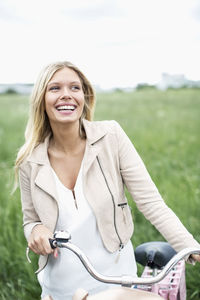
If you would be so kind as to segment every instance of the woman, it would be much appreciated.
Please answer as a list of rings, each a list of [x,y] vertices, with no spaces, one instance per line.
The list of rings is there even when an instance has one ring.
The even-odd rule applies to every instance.
[[[49,244],[49,238],[52,238],[55,230],[68,230],[72,236],[72,242],[79,246],[86,254],[99,272],[109,275],[131,274],[136,276],[137,269],[130,239],[133,232],[133,223],[124,192],[124,185],[127,187],[139,209],[145,216],[162,234],[177,251],[187,247],[199,247],[198,243],[184,227],[176,216],[165,204],[134,147],[120,126],[114,121],[91,122],[95,101],[94,92],[92,86],[80,70],[69,62],[59,62],[48,66],[42,71],[33,90],[30,115],[26,131],[26,142],[18,153],[16,168],[19,173],[21,195],[25,235],[30,249],[40,256],[39,261],[38,277],[42,288],[42,296],[51,295],[54,300],[71,299],[74,292],[78,287],[86,289],[92,294],[105,289],[105,285],[94,280],[87,273],[74,255],[65,250],[52,250]],[[192,259],[200,261],[200,257],[196,255]]]

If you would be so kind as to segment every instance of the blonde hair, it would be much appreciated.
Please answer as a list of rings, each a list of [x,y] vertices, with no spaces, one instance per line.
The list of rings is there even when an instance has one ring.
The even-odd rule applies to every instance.
[[[45,103],[44,99],[47,85],[55,73],[59,70],[65,68],[69,68],[76,72],[81,82],[85,101],[82,115],[80,119],[80,136],[83,137],[84,135],[84,131],[82,123],[82,119],[92,120],[95,103],[95,94],[92,86],[88,80],[82,72],[74,65],[67,61],[62,62],[58,62],[50,64],[43,69],[39,75],[37,80],[34,86],[30,101],[30,111],[26,129],[25,132],[25,142],[23,146],[19,150],[15,164],[15,173],[17,177],[17,175],[19,166],[32,152],[35,147],[40,143],[44,142],[45,138],[52,133],[49,121],[47,115],[45,111]]]

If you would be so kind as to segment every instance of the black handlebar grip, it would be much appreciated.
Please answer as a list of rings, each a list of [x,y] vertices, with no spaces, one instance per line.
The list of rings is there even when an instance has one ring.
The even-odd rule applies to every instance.
[[[52,249],[55,249],[57,247],[57,243],[55,239],[49,239],[50,245]]]

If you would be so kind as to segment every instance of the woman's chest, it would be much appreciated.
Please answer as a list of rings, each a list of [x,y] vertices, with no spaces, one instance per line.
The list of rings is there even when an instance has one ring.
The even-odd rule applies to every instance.
[[[77,179],[80,170],[81,164],[81,158],[77,159],[76,159],[70,158],[72,159],[66,159],[58,161],[52,165],[53,168],[58,177],[64,186],[71,190],[75,190],[74,189]]]

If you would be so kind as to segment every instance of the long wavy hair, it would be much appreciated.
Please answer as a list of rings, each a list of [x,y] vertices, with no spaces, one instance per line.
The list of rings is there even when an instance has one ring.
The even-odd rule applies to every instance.
[[[81,82],[84,95],[84,106],[82,115],[80,119],[80,123],[79,130],[80,135],[83,139],[84,134],[84,130],[82,122],[83,119],[92,120],[95,103],[95,94],[92,86],[88,80],[82,72],[74,65],[71,62],[66,61],[60,62],[52,63],[48,65],[41,71],[35,84],[32,93],[30,101],[30,109],[29,116],[25,132],[25,143],[20,149],[17,156],[15,164],[15,174],[17,178],[18,169],[20,165],[32,152],[35,147],[39,144],[43,142],[48,135],[52,134],[52,132],[48,118],[45,109],[45,103],[44,99],[47,86],[49,82],[55,73],[59,70],[65,68],[69,68],[76,72]]]

